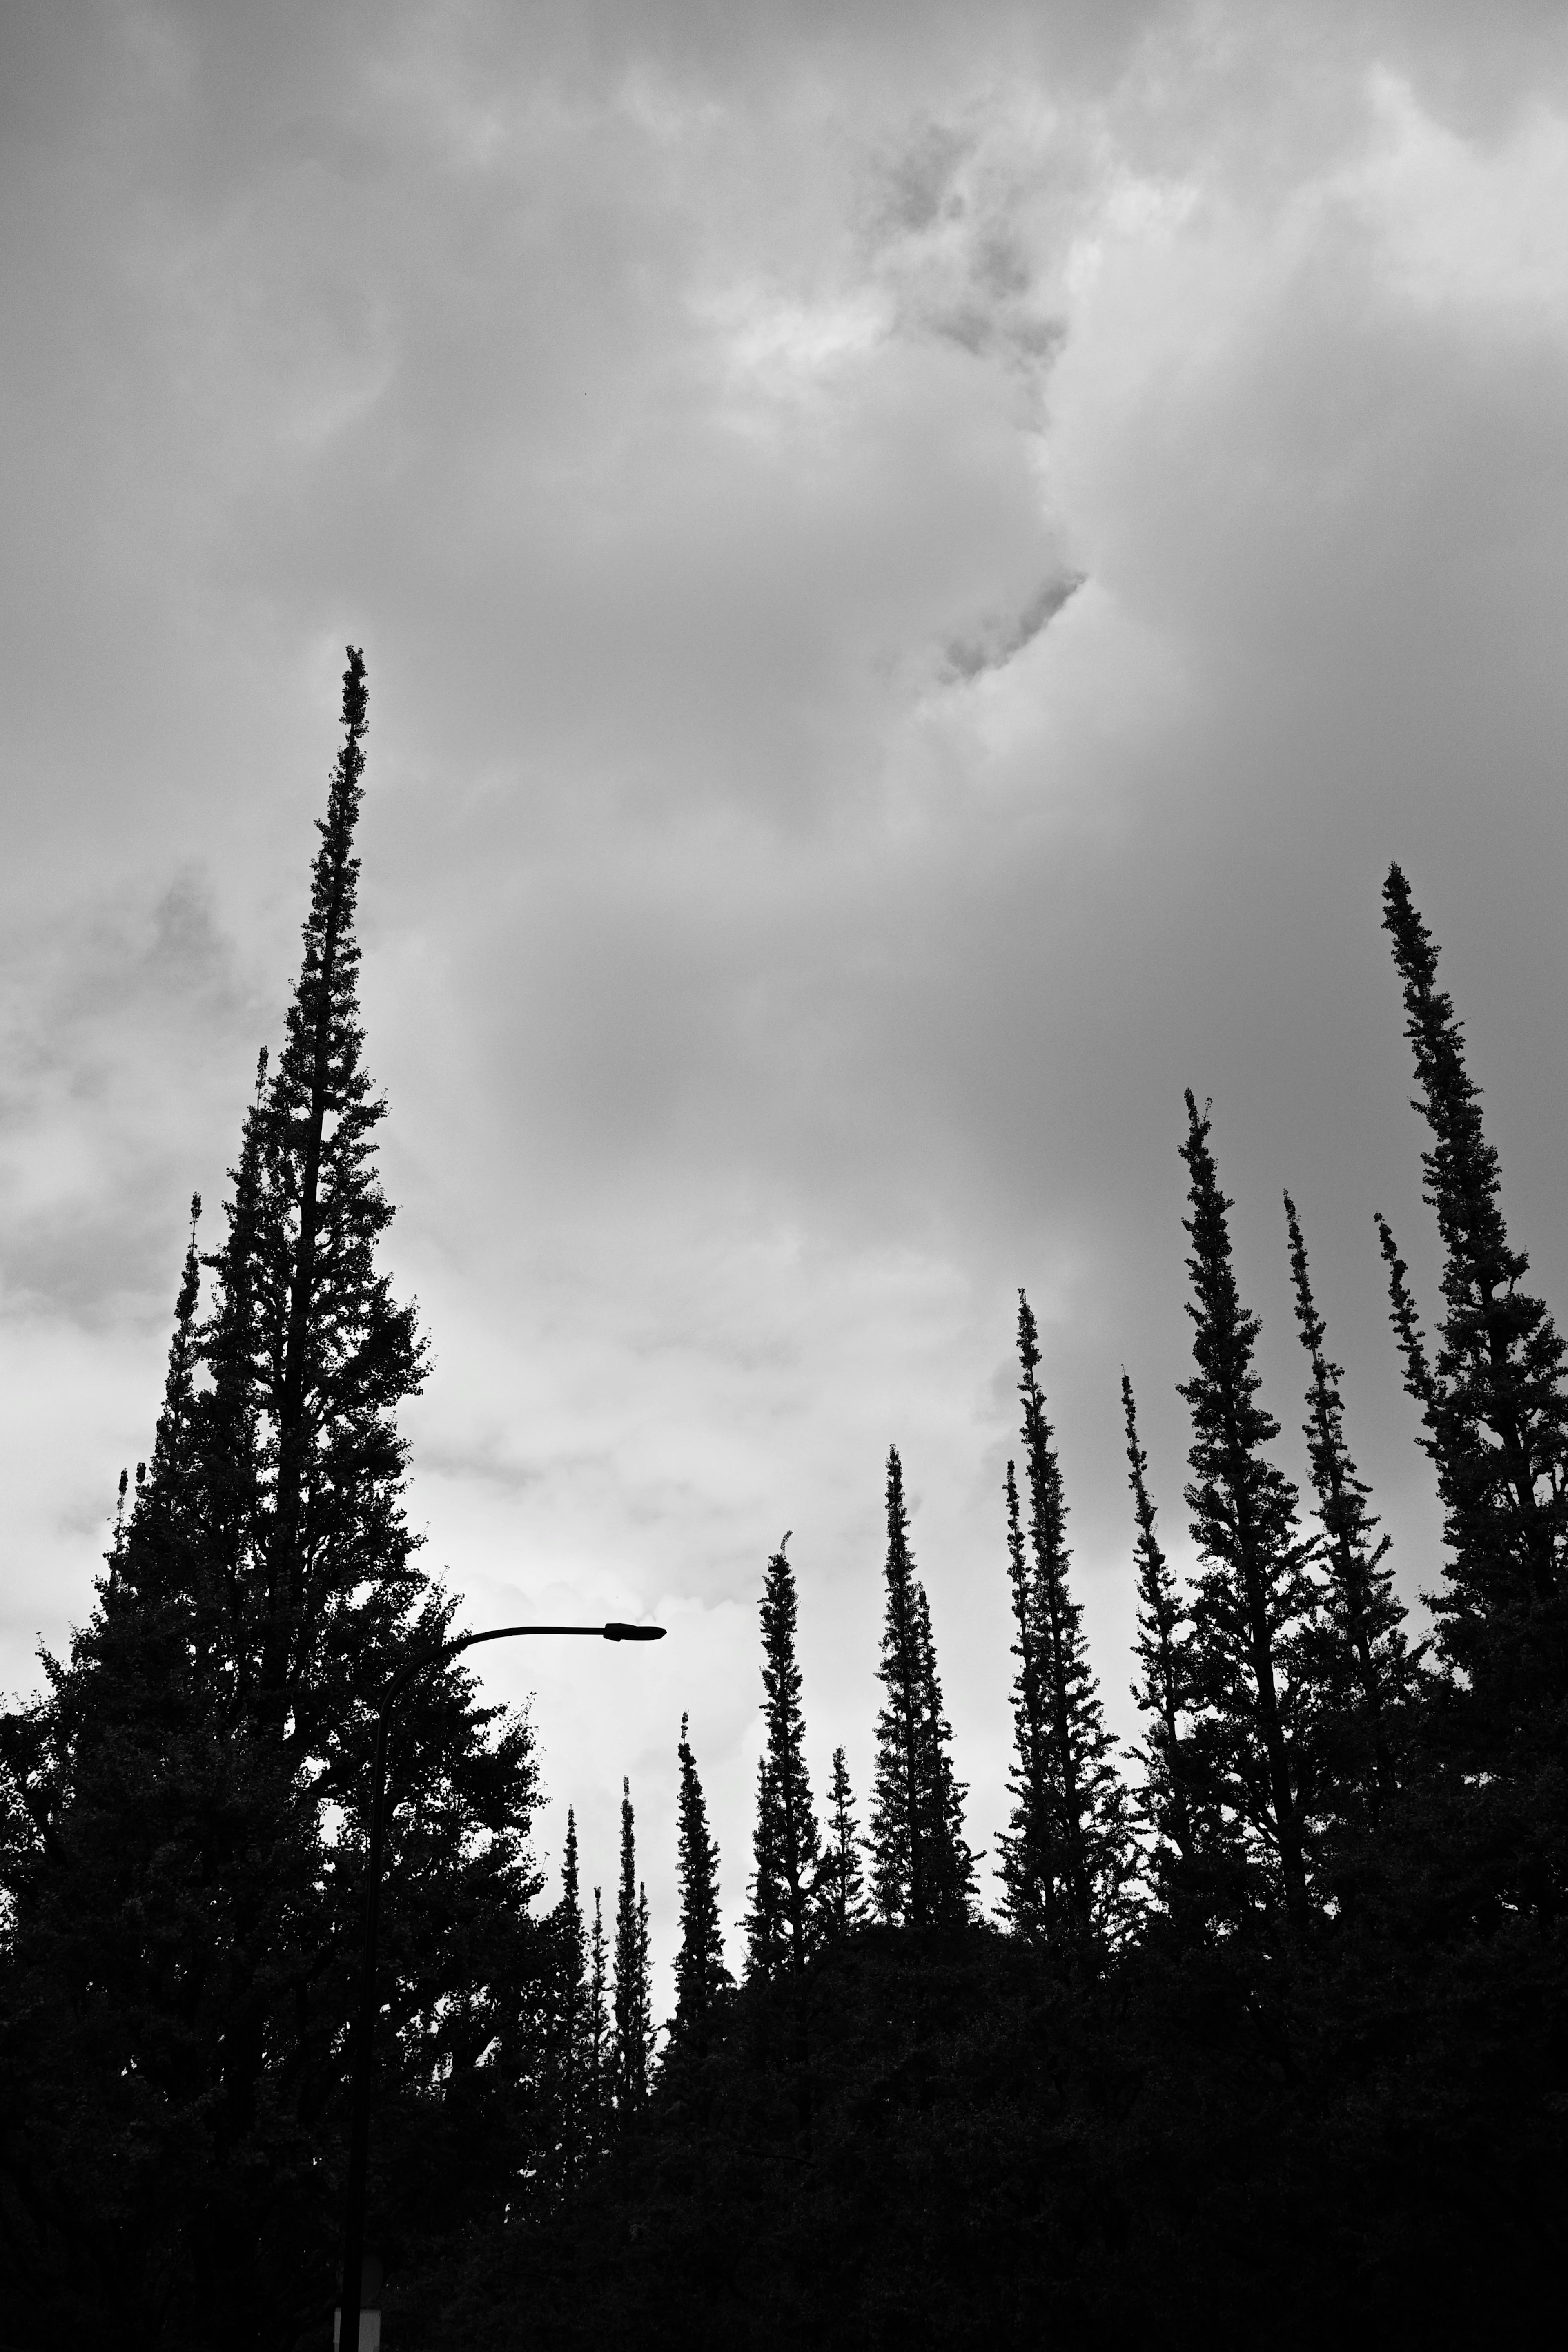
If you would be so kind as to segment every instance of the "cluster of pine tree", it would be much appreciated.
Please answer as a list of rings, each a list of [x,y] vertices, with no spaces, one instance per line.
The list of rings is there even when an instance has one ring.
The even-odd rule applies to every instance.
[[[680,1915],[674,2007],[661,2049],[630,1784],[622,1783],[619,1886],[585,1910],[575,1817],[570,1811],[559,1900],[541,1911],[530,1830],[541,1797],[527,1716],[484,1706],[455,1660],[415,1676],[392,1731],[373,2234],[402,2267],[403,2342],[438,2342],[455,2311],[474,2341],[511,2341],[497,2246],[534,2248],[539,2341],[1033,2341],[1037,2311],[997,2299],[975,2245],[1009,2278],[1045,2263],[1067,2340],[1104,2340],[1105,2315],[1175,2308],[1125,2252],[1140,2228],[1167,2249],[1189,2192],[1164,2175],[1123,2231],[1120,2287],[1085,2285],[1072,2168],[1098,2150],[1111,2205],[1148,2155],[1127,2116],[1160,2112],[1157,2088],[1196,2030],[1203,2051],[1183,2078],[1208,2122],[1161,2127],[1206,2160],[1234,2126],[1236,2084],[1260,2049],[1271,2080],[1305,2084],[1319,2056],[1385,2037],[1419,2088],[1413,2116],[1437,2111],[1413,2055],[1414,1949],[1531,1953],[1502,1982],[1539,2011],[1557,1980],[1539,1953],[1556,1951],[1568,1868],[1568,1363],[1510,1240],[1461,1031],[1403,874],[1391,869],[1385,907],[1428,1143],[1425,1191],[1444,1251],[1443,1314],[1429,1341],[1391,1230],[1376,1219],[1406,1381],[1444,1509],[1446,1547],[1429,1640],[1412,1645],[1367,1486],[1354,1456],[1295,1201],[1284,1195],[1284,1238],[1303,1354],[1305,1498],[1270,1452],[1281,1425],[1261,1402],[1257,1321],[1239,1289],[1208,1107],[1186,1096],[1192,1369],[1186,1504],[1199,1569],[1189,1584],[1161,1548],[1131,1381],[1123,1374],[1141,1738],[1118,1757],[1071,1580],[1066,1500],[1034,1314],[1021,1291],[1017,1320],[1019,1444],[999,1498],[1014,1637],[1011,1811],[998,1838],[1001,1920],[981,1918],[931,1618],[910,1545],[903,1464],[890,1448],[874,1784],[863,1835],[842,1749],[819,1810],[805,1756],[798,1601],[787,1536],[769,1558],[761,1605],[763,1746],[738,1983],[725,1955],[718,1858],[686,1718],[676,1746]],[[407,1528],[399,1411],[425,1371],[414,1310],[393,1297],[376,1255],[392,1214],[376,1178],[375,1131],[385,1112],[362,1061],[354,841],[368,707],[362,661],[351,651],[297,982],[276,1066],[263,1054],[223,1213],[223,1234],[200,1246],[193,1203],[151,1456],[123,1475],[97,1602],[40,1694],[0,1718],[0,2258],[16,2347],[324,2346],[330,2325],[377,1693],[440,1650],[455,1609]],[[989,2201],[966,2224],[946,2306],[930,2252],[957,2189],[925,2122],[911,2121],[893,2162],[887,2116],[925,2114],[945,2068],[951,2115],[970,2119],[967,2165]],[[620,2283],[643,2240],[701,2242],[711,2274],[700,2305]],[[839,2304],[819,2284],[840,2216],[860,2211],[869,2150],[903,2201],[841,2237]],[[772,2321],[736,2273],[737,2238],[773,2242]],[[916,2232],[895,2261],[879,2251],[890,2227]]]
[[[825,1837],[805,1766],[795,1581],[784,1540],[767,1566],[761,1609],[764,1729],[742,1985],[722,1971],[715,1854],[683,1729],[681,2010],[633,2169],[538,2247],[526,2274],[548,2343],[929,2345],[1123,2342],[1313,2344],[1344,2325],[1392,2344],[1504,2340],[1547,2306],[1561,2272],[1568,2168],[1568,1978],[1561,1938],[1568,1840],[1568,1375],[1563,1342],[1502,1223],[1498,1171],[1433,943],[1396,865],[1383,894],[1429,1143],[1422,1165],[1444,1255],[1442,1319],[1428,1344],[1390,1229],[1377,1217],[1394,1330],[1443,1506],[1446,1545],[1428,1639],[1412,1643],[1367,1484],[1358,1473],[1296,1201],[1283,1194],[1283,1232],[1303,1369],[1306,1496],[1272,1457],[1281,1427],[1261,1400],[1258,1318],[1241,1299],[1208,1107],[1186,1095],[1186,1233],[1192,1333],[1186,1508],[1198,1569],[1184,1582],[1163,1550],[1130,1376],[1121,1381],[1132,1523],[1140,1739],[1123,1759],[1107,1727],[1072,1587],[1063,1482],[1029,1298],[1018,1297],[1019,1441],[1001,1496],[1014,1628],[1012,1808],[999,1843],[1001,1920],[981,1920],[925,1592],[913,1561],[899,1451],[887,1457],[885,1594],[872,1819],[861,1839],[842,1748],[834,1752]],[[493,2273],[469,2308],[486,2344],[508,2341]]]

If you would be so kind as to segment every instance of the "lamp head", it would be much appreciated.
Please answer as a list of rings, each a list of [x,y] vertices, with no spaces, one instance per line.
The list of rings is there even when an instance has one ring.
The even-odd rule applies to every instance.
[[[618,1622],[607,1622],[602,1629],[602,1638],[611,1641],[653,1641],[664,1638],[666,1629],[658,1626],[638,1625]]]

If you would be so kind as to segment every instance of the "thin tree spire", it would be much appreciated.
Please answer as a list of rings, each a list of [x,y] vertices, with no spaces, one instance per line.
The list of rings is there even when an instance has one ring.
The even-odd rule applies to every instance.
[[[711,2024],[734,1985],[725,1962],[717,1887],[718,1848],[710,1832],[706,1800],[688,1736],[688,1717],[683,1713],[677,1753],[680,1772],[677,1868],[681,1914],[681,1940],[676,1964],[676,2003],[671,2038],[700,2052],[706,2046]]]
[[[840,1942],[865,1923],[868,1914],[854,1801],[844,1749],[841,1745],[833,1750],[823,1853],[816,1883],[817,1915],[826,1941]]]
[[[547,2026],[546,2067],[555,2110],[555,2185],[562,2195],[569,2195],[591,2150],[588,1948],[580,1893],[579,1844],[574,1808],[569,1805],[562,1869],[562,1891],[552,1919],[558,1955],[554,1993]]]
[[[1048,1939],[1055,1926],[1057,1874],[1053,1863],[1054,1837],[1047,1722],[1035,1588],[1025,1544],[1014,1462],[1008,1461],[1004,1486],[1009,1586],[1016,1635],[1011,1653],[1019,1662],[1013,1692],[1014,1756],[1009,1779],[1014,1799],[1009,1831],[999,1837],[1005,1909],[1015,1928],[1025,1934]]]
[[[872,1822],[873,1893],[882,1917],[923,1927],[926,1920],[928,1864],[922,1825],[920,1660],[915,1601],[915,1575],[908,1544],[908,1517],[904,1496],[901,1456],[895,1445],[889,1448],[885,1497],[887,1548],[884,1569],[885,1612],[879,1675],[887,1696],[877,1722],[877,1755]]]
[[[1239,1302],[1227,1213],[1210,1143],[1211,1120],[1186,1093],[1189,1133],[1180,1151],[1190,1174],[1187,1266],[1193,1284],[1195,1377],[1178,1388],[1191,1412],[1190,1481],[1184,1490],[1202,1561],[1193,1650],[1193,1703],[1204,1718],[1194,1749],[1208,1762],[1212,1801],[1229,1814],[1263,1867],[1262,1885],[1276,1872],[1288,1923],[1299,1934],[1309,1918],[1305,1812],[1310,1776],[1304,1738],[1312,1698],[1302,1647],[1316,1601],[1305,1568],[1312,1549],[1298,1537],[1296,1489],[1262,1451],[1279,1436],[1279,1424],[1259,1402],[1260,1381],[1252,1361],[1260,1325]]]
[[[894,1445],[889,1451],[885,1496],[887,1532],[884,1624],[878,1675],[887,1695],[877,1722],[877,1748],[871,1838],[873,1898],[880,1916],[915,1927],[946,1925],[967,1916],[972,1896],[975,1858],[961,1835],[963,1790],[953,1777],[950,1728],[946,1719],[926,1598],[910,1554],[901,1458]]]
[[[587,2080],[586,2137],[589,2146],[597,2153],[607,2142],[614,2099],[614,2038],[610,2005],[609,1950],[603,1916],[601,1886],[593,1888],[593,1918],[588,1950],[588,2007],[586,2029]]]
[[[1022,1436],[1028,1489],[1028,1557],[1024,1558],[1017,1487],[1010,1466],[1008,1478],[1009,1576],[1014,1584],[1020,1670],[1015,1710],[1015,1809],[1003,1865],[1010,1914],[1026,1933],[1080,1943],[1109,1931],[1127,1865],[1124,1795],[1113,1762],[1113,1748],[1071,1580],[1065,1500],[1055,1443],[1037,1371],[1041,1361],[1037,1321],[1021,1288],[1016,1330]]]
[[[956,1780],[952,1754],[952,1728],[946,1716],[925,1590],[916,1580],[915,1600],[919,1666],[922,1787],[927,1917],[931,1924],[955,1925],[970,1917],[974,1902],[976,1857],[963,1837],[964,1802],[968,1788]]]
[[[820,1859],[821,1839],[805,1759],[800,1675],[797,1659],[798,1598],[785,1536],[767,1567],[760,1609],[763,1652],[765,1742],[758,1775],[758,1813],[754,1844],[753,1905],[747,1920],[749,1972],[769,1977],[786,1967],[798,1977],[805,1967],[811,1943],[811,1892]]]
[[[1137,1612],[1134,1653],[1142,1671],[1131,1692],[1146,1723],[1142,1746],[1135,1751],[1145,1771],[1140,1809],[1155,1846],[1155,1879],[1167,1908],[1176,1908],[1176,1888],[1189,1879],[1198,1854],[1189,1763],[1182,1719],[1190,1704],[1191,1618],[1155,1531],[1156,1512],[1147,1486],[1147,1456],[1139,1441],[1133,1384],[1124,1367],[1121,1379],[1128,1476],[1134,1508]]]
[[[368,1102],[369,1087],[358,1066],[362,1034],[357,1016],[358,946],[354,935],[359,863],[351,853],[362,791],[368,697],[362,652],[350,646],[341,698],[344,738],[331,782],[327,816],[317,824],[322,840],[314,865],[300,979],[287,1017],[286,1040],[269,1106],[270,1176],[287,1192],[290,1211],[287,1262],[270,1269],[281,1287],[282,1354],[277,1402],[277,1479],[273,1515],[266,1681],[276,1689],[285,1681],[302,1601],[305,1568],[299,1539],[308,1430],[306,1408],[308,1350],[317,1304],[325,1127],[329,1112],[349,1122],[357,1143],[385,1108]]]
[[[614,1946],[613,1986],[615,2103],[618,2120],[623,2126],[632,2122],[646,2103],[653,2038],[646,1895],[637,1878],[634,1816],[627,1778],[623,1778],[621,1825],[620,1872]]]
[[[1428,1370],[1412,1346],[1416,1316],[1385,1226],[1378,1220],[1409,1388],[1423,1410],[1427,1448],[1437,1468],[1450,1559],[1448,1592],[1436,1603],[1444,1650],[1469,1672],[1479,1663],[1478,1635],[1491,1614],[1549,1601],[1559,1591],[1568,1521],[1568,1375],[1563,1341],[1542,1301],[1521,1287],[1530,1261],[1509,1239],[1502,1213],[1498,1154],[1484,1134],[1479,1093],[1465,1068],[1463,1032],[1448,992],[1437,986],[1437,949],[1412,901],[1408,882],[1396,863],[1384,884],[1384,918],[1400,977],[1419,1094],[1414,1105],[1430,1129],[1432,1145],[1422,1154],[1426,1198],[1434,1211],[1444,1252],[1444,1312],[1436,1360]]]
[[[1344,1435],[1341,1368],[1326,1355],[1326,1328],[1312,1297],[1308,1259],[1295,1203],[1288,1191],[1284,1194],[1298,1328],[1311,1368],[1303,1427],[1327,1571],[1325,1691],[1332,1720],[1323,1727],[1334,1752],[1325,1757],[1325,1768],[1345,1803],[1375,1819],[1395,1792],[1395,1715],[1408,1688],[1409,1664],[1402,1627],[1405,1612],[1394,1591],[1392,1572],[1382,1565],[1392,1547],[1367,1505],[1371,1488],[1359,1477]]]
[[[197,1315],[201,1266],[195,1237],[202,1204],[197,1193],[190,1203],[190,1227],[167,1359],[163,1395],[150,1462],[138,1462],[128,1518],[124,1515],[128,1482],[122,1472],[112,1564],[119,1597],[177,1607],[189,1622],[192,1638],[204,1663],[211,1649],[210,1629],[200,1623],[202,1597],[192,1588],[203,1580],[202,1510],[197,1438],[198,1402],[196,1377],[202,1359]]]

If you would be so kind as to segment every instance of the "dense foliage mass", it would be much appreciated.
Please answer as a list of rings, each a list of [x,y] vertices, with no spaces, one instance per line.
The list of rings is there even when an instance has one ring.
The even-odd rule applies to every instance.
[[[1396,1340],[1446,1517],[1429,1644],[1409,1640],[1289,1193],[1284,1233],[1304,1366],[1306,1489],[1279,1465],[1207,1107],[1186,1097],[1191,1438],[1185,1497],[1199,1571],[1178,1579],[1162,1544],[1131,1378],[1123,1372],[1140,1740],[1118,1759],[1086,1650],[1036,1318],[1019,1294],[1019,1435],[998,1518],[1014,1627],[1012,1809],[998,1837],[1003,1916],[985,1921],[897,1447],[888,1453],[881,1707],[864,1836],[841,1746],[819,1804],[807,1762],[797,1582],[784,1539],[762,1579],[762,1738],[742,1982],[725,1965],[719,1862],[686,1717],[676,1742],[681,1932],[674,2013],[660,2046],[631,1786],[622,1780],[619,1885],[585,1906],[573,1816],[556,1904],[542,1909],[529,1833],[539,1795],[528,1721],[486,1708],[441,1645],[454,1613],[404,1522],[399,1407],[423,1378],[423,1341],[376,1263],[392,1212],[375,1177],[380,1101],[363,1067],[354,924],[367,698],[356,654],[277,1067],[262,1059],[215,1249],[203,1256],[193,1212],[154,1444],[121,1498],[92,1614],[33,1699],[0,1718],[0,2343],[14,2352],[315,2348],[330,2342],[369,1759],[378,1692],[423,1660],[392,1729],[371,2231],[385,2257],[387,2346],[585,2347],[1318,2345],[1329,2329],[1390,2345],[1503,2341],[1537,2328],[1562,2275],[1568,2079],[1563,1901],[1568,1856],[1568,1359],[1503,1221],[1499,1173],[1432,940],[1396,866],[1384,898],[1429,1145],[1423,1168],[1444,1254],[1443,1317],[1428,1340],[1390,1226],[1378,1217]]]

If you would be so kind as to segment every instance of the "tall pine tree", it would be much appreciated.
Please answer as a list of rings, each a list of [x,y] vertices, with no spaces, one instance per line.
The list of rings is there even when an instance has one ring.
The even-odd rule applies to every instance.
[[[26,2174],[40,2290],[113,2309],[125,2341],[157,2323],[170,2347],[199,2336],[216,2298],[236,2343],[279,2333],[288,2314],[328,2294],[334,2264],[350,2001],[361,1895],[371,1698],[400,1667],[440,1644],[455,1605],[424,1573],[402,1505],[406,1456],[396,1413],[423,1378],[423,1343],[376,1260],[392,1213],[375,1174],[375,1131],[385,1111],[363,1067],[355,920],[366,709],[363,662],[350,652],[343,698],[344,734],[314,863],[302,963],[276,1070],[261,1060],[204,1318],[194,1252],[187,1252],[159,1433],[85,1625],[39,1703],[0,1736],[32,1838],[9,1855],[5,2019],[13,2128],[0,2157]],[[389,2196],[412,2200],[411,2242],[511,2195],[496,2168],[476,2175],[476,2147],[507,2147],[512,2181],[538,2160],[531,2096],[546,2003],[548,1933],[528,1911],[539,1883],[527,1849],[537,1790],[528,1725],[476,1706],[473,1677],[450,1663],[419,1677],[398,1714],[392,1746],[377,2167]],[[81,2129],[60,2133],[56,2060],[71,2078]],[[57,2326],[41,2303],[35,2333]]]
[[[1467,1714],[1485,1740],[1508,1739],[1510,1725],[1539,1702],[1553,1706],[1563,1686],[1563,1559],[1568,1538],[1568,1390],[1563,1343],[1543,1302],[1523,1287],[1529,1257],[1510,1243],[1502,1213],[1498,1158],[1483,1129],[1479,1092],[1466,1070],[1463,1033],[1448,992],[1437,986],[1437,949],[1413,903],[1406,878],[1394,864],[1384,885],[1384,916],[1400,977],[1419,1094],[1416,1105],[1433,1139],[1423,1158],[1425,1196],[1434,1212],[1444,1253],[1442,1318],[1435,1359],[1428,1364],[1392,1237],[1379,1218],[1409,1390],[1423,1411],[1426,1447],[1436,1466],[1449,1556],[1444,1591],[1435,1599],[1440,1649],[1474,1695]]]
[[[678,1753],[679,1772],[677,1875],[680,1897],[681,1939],[676,1963],[676,2003],[671,2042],[700,2053],[707,2047],[711,2031],[734,1985],[725,1960],[717,1885],[718,1848],[711,1833],[705,1796],[688,1737],[688,1717],[683,1714]]]
[[[635,2121],[647,2103],[653,2039],[646,1893],[637,1882],[634,1815],[627,1779],[623,1779],[621,1826],[620,1873],[613,1951],[613,2066],[615,2115],[622,2130]]]
[[[816,1914],[822,1940],[828,1944],[840,1943],[866,1922],[869,1916],[853,1795],[843,1747],[833,1750],[825,1837],[816,1884]]]
[[[812,1937],[812,1889],[820,1859],[821,1839],[805,1759],[800,1675],[796,1655],[798,1601],[786,1536],[767,1567],[761,1606],[764,1748],[759,1764],[751,1911],[747,1917],[748,1972],[769,1979],[786,1971],[799,1978],[809,1958]]]
[[[1071,1591],[1064,1496],[1053,1435],[1037,1374],[1040,1360],[1037,1322],[1020,1289],[1017,1333],[1023,1438],[1029,1492],[1029,1554],[1025,1559],[1013,1466],[1008,1473],[1009,1542],[1019,1669],[1015,1686],[1014,1807],[1009,1835],[1003,1843],[1003,1874],[1008,1913],[1018,1928],[1063,1948],[1113,1934],[1121,1923],[1121,1899],[1130,1864],[1123,1791],[1082,1628],[1081,1607]]]
[[[1192,1617],[1155,1532],[1156,1511],[1147,1486],[1147,1456],[1140,1444],[1133,1385],[1124,1369],[1121,1374],[1126,1454],[1136,1528],[1134,1549],[1137,1608],[1134,1654],[1141,1672],[1131,1691],[1145,1725],[1141,1743],[1134,1751],[1145,1772],[1138,1801],[1156,1898],[1167,1913],[1185,1921],[1199,1895],[1201,1876],[1213,1857],[1214,1824],[1200,1815],[1184,1720],[1192,1706]]]
[[[1448,1865],[1472,1916],[1482,1925],[1519,1908],[1552,1920],[1568,1900],[1568,1743],[1562,1729],[1568,1711],[1568,1370],[1563,1342],[1542,1299],[1525,1287],[1529,1257],[1511,1243],[1502,1213],[1498,1154],[1485,1135],[1479,1091],[1466,1067],[1462,1026],[1437,980],[1437,950],[1396,864],[1384,885],[1384,916],[1400,977],[1418,1088],[1415,1104],[1432,1138],[1423,1156],[1425,1198],[1434,1212],[1443,1252],[1443,1312],[1430,1357],[1388,1224],[1377,1220],[1390,1281],[1391,1314],[1437,1476],[1448,1554],[1442,1588],[1431,1595],[1442,1675],[1425,1712],[1426,1754],[1444,1790],[1438,1809],[1465,1857]]]
[[[596,1885],[593,1891],[593,1922],[589,1941],[586,2045],[587,2063],[587,2108],[584,2143],[592,2153],[601,2152],[609,2141],[613,2113],[614,2085],[614,2041],[610,2002],[610,1951],[604,1925],[601,1887]]]
[[[925,1881],[927,1912],[931,1924],[954,1925],[970,1919],[976,1897],[975,1872],[977,1859],[964,1838],[965,1801],[968,1787],[956,1780],[952,1753],[953,1729],[946,1717],[927,1599],[924,1585],[917,1579],[915,1591],[925,1815]]]
[[[1344,1435],[1341,1367],[1327,1359],[1325,1328],[1312,1290],[1307,1254],[1294,1202],[1287,1191],[1284,1196],[1297,1324],[1311,1371],[1303,1431],[1322,1537],[1322,1560],[1326,1573],[1314,1674],[1319,1692],[1319,1742],[1324,1801],[1343,1820],[1375,1822],[1396,1791],[1396,1762],[1411,1692],[1412,1664],[1402,1626],[1406,1613],[1394,1591],[1392,1571],[1384,1565],[1391,1545],[1369,1507],[1370,1487],[1359,1477]]]
[[[570,2195],[592,2150],[590,2081],[590,2000],[588,1979],[588,1941],[580,1895],[580,1855],[574,1809],[569,1805],[562,1871],[562,1891],[551,1919],[556,1945],[543,2062],[543,2103],[554,2160],[550,2169],[551,2186],[559,2198]]]
[[[876,1759],[871,1838],[873,1901],[882,1918],[917,1927],[954,1924],[968,1917],[973,1899],[975,1858],[962,1836],[962,1788],[953,1774],[950,1727],[946,1720],[926,1598],[910,1554],[901,1460],[895,1445],[889,1450],[886,1488],[887,1539],[884,1624],[878,1675],[887,1694],[876,1725]]]
[[[1313,1705],[1308,1651],[1317,1597],[1307,1568],[1312,1548],[1299,1538],[1296,1489],[1262,1450],[1279,1436],[1279,1425],[1258,1401],[1261,1380],[1253,1366],[1259,1320],[1241,1306],[1234,1271],[1228,1213],[1209,1141],[1212,1122],[1187,1090],[1188,1134],[1180,1152],[1189,1170],[1188,1269],[1193,1283],[1194,1377],[1179,1387],[1191,1416],[1190,1481],[1185,1491],[1201,1560],[1191,1652],[1193,1731],[1189,1750],[1201,1799],[1241,1840],[1248,1867],[1238,1894],[1252,1907],[1281,1906],[1291,1931],[1303,1931],[1309,1917],[1308,1833],[1312,1789],[1311,1747]]]
[[[1015,1636],[1011,1654],[1019,1661],[1013,1689],[1014,1755],[1009,1775],[1013,1801],[1009,1831],[998,1839],[1005,1913],[1017,1931],[1044,1940],[1056,1930],[1056,1836],[1035,1588],[1024,1535],[1014,1462],[1008,1461],[1004,1487],[1009,1582]]]

